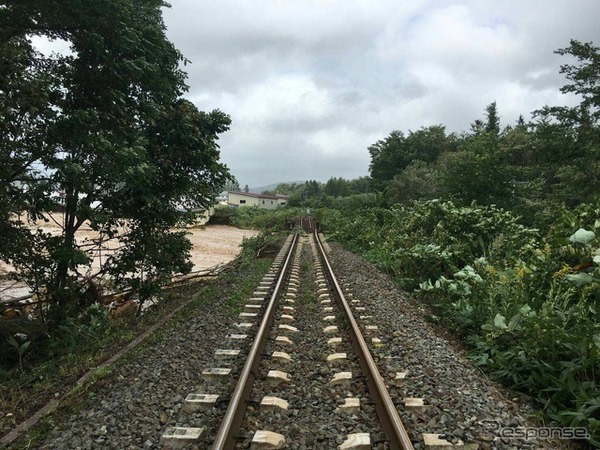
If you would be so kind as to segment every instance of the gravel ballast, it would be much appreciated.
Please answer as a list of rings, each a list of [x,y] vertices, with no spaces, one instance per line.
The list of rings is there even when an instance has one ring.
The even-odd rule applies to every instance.
[[[302,238],[298,247],[294,263],[299,275],[298,287],[292,304],[280,300],[271,332],[251,397],[251,401],[240,434],[246,438],[236,448],[248,448],[255,430],[266,430],[276,432],[286,437],[286,448],[293,450],[320,449],[335,449],[345,441],[350,434],[367,433],[380,438],[382,433],[357,357],[350,343],[340,311],[333,302],[324,304],[320,300],[315,276],[314,261],[316,257],[315,250],[308,238]],[[264,396],[278,396],[289,403],[289,409],[263,412],[256,406]],[[291,380],[278,386],[271,386],[265,381],[270,370],[280,370],[290,374]],[[337,410],[348,397],[361,399],[360,411],[350,414]],[[339,372],[349,372],[353,375],[347,385],[332,385],[331,380]],[[281,363],[270,357],[274,351],[285,351],[292,357],[292,362]],[[275,341],[275,337],[285,333],[294,344],[282,347]],[[345,353],[347,357],[333,362],[328,362],[327,357],[334,353]],[[342,343],[333,347],[327,342],[334,336],[342,337]],[[284,320],[284,315],[289,316],[283,308],[291,305],[294,309],[290,312],[294,321]],[[288,324],[299,330],[287,333],[279,326]],[[338,326],[338,332],[324,333],[324,327]],[[331,306],[331,311],[324,309]]]

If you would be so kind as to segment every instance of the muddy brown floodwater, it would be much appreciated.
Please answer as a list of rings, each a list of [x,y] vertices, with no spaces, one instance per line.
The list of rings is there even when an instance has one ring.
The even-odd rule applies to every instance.
[[[228,263],[237,257],[241,250],[240,246],[244,238],[253,237],[259,233],[254,230],[241,229],[225,225],[209,225],[204,227],[188,228],[189,238],[192,244],[192,261],[194,265],[192,271],[199,271]],[[0,299],[7,299],[25,295],[29,292],[26,286],[3,280],[0,283]],[[78,240],[83,241],[97,238],[96,233],[88,228],[83,227],[78,233]],[[58,234],[61,228],[52,221],[43,224],[39,228]],[[0,261],[0,276],[6,276],[14,268]],[[95,260],[92,266],[96,271],[99,266],[99,261]]]
[[[192,233],[189,237],[193,245],[192,256],[192,261],[194,264],[194,271],[200,270],[228,263],[237,257],[241,250],[240,246],[244,238],[256,236],[258,232],[254,230],[241,229],[225,225],[212,225],[201,229],[194,229],[188,230]]]

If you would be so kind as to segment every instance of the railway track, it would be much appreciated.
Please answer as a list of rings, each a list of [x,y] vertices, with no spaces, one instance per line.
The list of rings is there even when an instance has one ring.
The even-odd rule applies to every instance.
[[[251,448],[258,449],[395,449],[408,450],[414,448],[370,349],[381,342],[377,326],[371,323],[369,313],[359,300],[344,292],[333,271],[313,218],[300,218],[296,225],[305,231],[290,235],[269,270],[246,303],[233,330],[223,336],[223,345],[202,370],[203,382],[197,392],[190,392],[182,408],[189,414],[188,427],[169,427],[164,432],[160,443],[166,448],[193,448],[218,450]]]
[[[244,266],[223,279],[209,287],[223,291],[206,292],[211,300],[188,309],[185,319],[165,328],[163,335],[90,389],[82,408],[61,418],[50,434],[27,448],[61,449],[161,449],[171,447],[206,450],[213,448],[256,449],[286,448],[292,450],[374,449],[405,448],[412,444],[416,450],[574,450],[580,447],[569,442],[503,435],[504,431],[534,430],[540,425],[525,418],[533,411],[530,406],[511,397],[470,365],[467,359],[428,323],[427,312],[397,289],[391,280],[363,259],[338,247],[320,243],[313,221],[307,218],[289,224],[292,234],[270,268],[261,261],[255,271]],[[381,375],[369,376],[364,357],[355,348],[367,346]],[[402,442],[402,432],[395,432],[393,411],[397,410],[408,431],[409,442]],[[390,392],[392,417],[386,419],[385,387]],[[363,344],[354,345],[353,329],[361,331]],[[337,277],[329,276],[327,258],[333,262]],[[377,380],[383,381],[382,394],[377,394]],[[248,354],[255,353],[255,362],[249,363]],[[355,327],[345,310],[354,314]],[[247,383],[240,381],[244,372]]]

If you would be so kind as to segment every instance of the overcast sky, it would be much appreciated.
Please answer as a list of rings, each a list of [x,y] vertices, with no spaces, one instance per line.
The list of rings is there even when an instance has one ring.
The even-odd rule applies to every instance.
[[[221,137],[221,156],[243,187],[310,179],[325,181],[332,176],[354,178],[368,174],[369,157],[367,147],[396,129],[406,131],[434,124],[445,124],[449,132],[467,130],[474,120],[483,117],[484,106],[496,100],[503,125],[514,123],[521,113],[528,119],[530,112],[542,106],[574,103],[557,90],[566,82],[558,67],[568,60],[552,52],[568,46],[571,38],[600,45],[600,0],[479,0],[467,1],[433,0],[171,0],[173,7],[165,11],[167,35],[192,63],[186,67],[190,89],[187,97],[202,110],[221,109],[232,117],[232,129]]]

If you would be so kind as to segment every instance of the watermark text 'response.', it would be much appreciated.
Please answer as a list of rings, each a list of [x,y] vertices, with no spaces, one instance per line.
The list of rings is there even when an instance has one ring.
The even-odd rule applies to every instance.
[[[590,435],[587,429],[583,427],[516,427],[504,426],[497,420],[486,420],[481,422],[495,434],[502,438],[509,439],[559,439],[582,440],[589,439]]]

